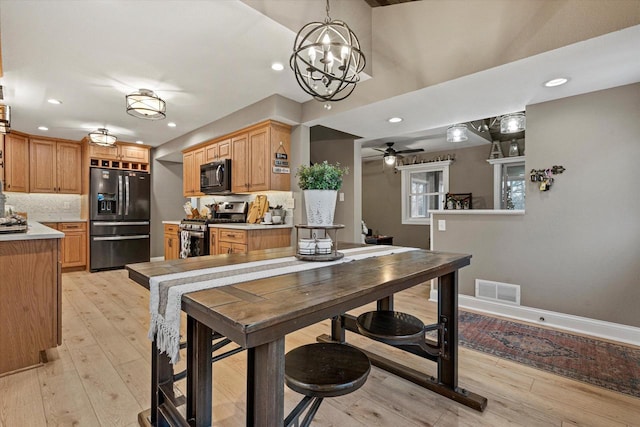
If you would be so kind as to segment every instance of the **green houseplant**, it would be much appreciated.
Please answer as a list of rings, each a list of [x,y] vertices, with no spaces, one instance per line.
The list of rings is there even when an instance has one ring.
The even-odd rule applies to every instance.
[[[342,185],[343,176],[348,173],[348,168],[340,165],[339,163],[333,164],[324,161],[321,163],[317,163],[310,166],[303,165],[298,168],[296,175],[298,179],[298,186],[303,190],[307,217],[307,224],[314,226],[325,226],[332,225],[334,216],[337,194]]]

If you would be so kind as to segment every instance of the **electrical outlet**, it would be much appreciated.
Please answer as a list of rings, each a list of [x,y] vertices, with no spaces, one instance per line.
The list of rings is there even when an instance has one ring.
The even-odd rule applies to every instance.
[[[438,231],[446,231],[446,220],[438,220]]]
[[[70,207],[70,203],[68,202],[63,202],[63,209],[69,209]]]
[[[287,209],[294,209],[295,207],[295,201],[293,198],[288,198],[284,204],[284,208]]]
[[[344,202],[345,199],[344,194],[345,193],[339,193],[339,200],[340,202]]]

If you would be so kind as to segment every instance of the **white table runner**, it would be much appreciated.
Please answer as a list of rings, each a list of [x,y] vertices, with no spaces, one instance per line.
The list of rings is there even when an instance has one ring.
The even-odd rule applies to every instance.
[[[416,248],[389,246],[370,246],[358,248],[341,250],[345,255],[342,259],[329,262],[315,262],[301,261],[294,257],[287,257],[268,260],[229,265],[152,277],[150,279],[150,310],[151,318],[148,336],[152,341],[155,335],[157,348],[168,355],[173,363],[179,362],[179,350],[181,311],[181,297],[186,293],[297,272],[305,271],[362,259],[399,253],[416,250]]]

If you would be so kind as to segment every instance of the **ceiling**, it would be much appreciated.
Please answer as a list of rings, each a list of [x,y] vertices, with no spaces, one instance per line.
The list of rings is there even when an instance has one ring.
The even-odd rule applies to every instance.
[[[4,102],[12,106],[12,128],[31,134],[79,140],[98,127],[106,127],[122,140],[158,146],[270,96],[276,93],[300,103],[311,100],[297,85],[288,64],[295,32],[260,13],[242,1],[68,1],[0,0],[0,28],[2,39]],[[466,122],[526,109],[527,105],[640,81],[640,65],[637,48],[640,44],[640,25],[625,29],[408,93],[316,118],[305,123],[310,126],[319,125],[362,137],[364,157],[378,152],[369,148],[384,146],[386,142],[396,141],[396,149],[415,148],[436,151],[453,149],[445,140],[446,127],[455,122]],[[167,102],[167,119],[158,121],[140,120],[125,113],[125,95],[141,88],[153,89]],[[569,84],[553,89],[545,88],[541,83],[559,74],[570,77]],[[488,140],[471,132],[469,140],[454,147],[488,144]],[[274,60],[283,63],[286,69],[278,73],[269,68]],[[404,121],[395,125],[386,122],[391,115],[403,117]],[[62,105],[47,104],[49,97],[62,100]],[[365,91],[369,81],[364,81],[355,91]],[[168,128],[167,122],[176,122],[176,128]],[[48,126],[48,131],[39,131],[38,126]]]

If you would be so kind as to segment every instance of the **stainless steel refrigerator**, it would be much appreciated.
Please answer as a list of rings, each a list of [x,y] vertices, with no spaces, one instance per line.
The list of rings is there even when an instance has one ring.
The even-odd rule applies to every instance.
[[[90,270],[95,271],[107,269],[121,268],[126,264],[150,261],[150,173],[96,168],[92,168],[90,176]]]

